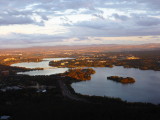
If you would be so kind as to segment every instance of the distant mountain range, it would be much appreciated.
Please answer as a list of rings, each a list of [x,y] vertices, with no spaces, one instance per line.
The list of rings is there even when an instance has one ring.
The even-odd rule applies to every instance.
[[[141,51],[156,50],[160,50],[160,43],[151,43],[149,44],[132,45],[115,44],[109,44],[93,45],[80,45],[66,46],[68,45],[60,46],[52,46],[36,47],[25,48],[9,49],[1,49],[1,51],[5,51],[4,50],[8,51],[12,50],[17,51],[35,51],[33,52],[40,51],[76,51],[74,52],[78,51],[93,52],[106,52],[123,51]]]

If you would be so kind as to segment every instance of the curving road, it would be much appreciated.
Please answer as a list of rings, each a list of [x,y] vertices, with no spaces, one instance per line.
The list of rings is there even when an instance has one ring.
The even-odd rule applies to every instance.
[[[59,85],[61,89],[62,95],[67,98],[73,100],[77,101],[88,102],[86,99],[80,98],[77,96],[71,93],[67,86],[66,85],[63,81],[64,80],[58,80]]]

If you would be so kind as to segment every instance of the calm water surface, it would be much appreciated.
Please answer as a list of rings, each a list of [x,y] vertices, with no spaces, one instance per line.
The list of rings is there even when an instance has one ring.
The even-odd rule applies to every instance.
[[[116,98],[118,97],[124,100],[131,102],[149,102],[153,103],[158,104],[160,103],[160,71],[158,71],[146,70],[146,71],[133,68],[127,68],[119,67],[115,67],[113,68],[94,68],[96,72],[96,74],[92,75],[92,79],[88,81],[79,82],[77,83],[73,83],[72,86],[74,88],[75,92],[87,95],[104,96],[114,97]],[[128,84],[126,85],[109,80],[107,80],[107,77],[110,76],[116,76],[128,77],[132,77],[136,79],[136,82],[133,84]]]
[[[71,59],[75,59],[73,58],[44,58],[46,59],[42,59],[44,60],[40,62],[27,62],[12,64],[11,66],[23,67],[28,68],[44,68],[44,70],[37,70],[25,72],[20,72],[16,74],[22,74],[34,76],[35,75],[49,75],[63,73],[69,69],[67,68],[57,68],[49,66],[49,62],[54,60],[58,61],[60,60]]]
[[[117,97],[130,102],[149,102],[157,104],[160,104],[160,71],[144,70],[146,71],[133,68],[113,67],[115,68],[95,68],[93,69],[97,72],[93,75],[92,74],[92,79],[88,81],[84,81],[76,83],[73,83],[72,86],[74,88],[75,92],[87,95],[104,96],[114,97],[117,98]],[[49,61],[56,60],[73,59],[71,58],[48,58],[50,59],[45,59],[41,62],[35,62],[23,63],[13,64],[12,66],[24,67],[29,68],[44,68],[44,70],[38,70],[26,72],[21,72],[17,74],[37,75],[49,75],[54,74],[63,73],[69,69],[67,68],[58,68],[50,67],[49,65]],[[136,79],[136,82],[133,84],[128,84],[126,85],[112,81],[107,79],[108,76],[114,76],[114,75],[118,76],[127,77],[132,77]]]

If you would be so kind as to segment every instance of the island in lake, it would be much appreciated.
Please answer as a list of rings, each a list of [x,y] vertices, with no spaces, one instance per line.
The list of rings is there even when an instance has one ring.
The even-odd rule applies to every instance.
[[[106,78],[109,80],[111,80],[122,83],[123,84],[134,83],[135,81],[135,79],[130,77],[123,77],[115,76],[111,76]]]

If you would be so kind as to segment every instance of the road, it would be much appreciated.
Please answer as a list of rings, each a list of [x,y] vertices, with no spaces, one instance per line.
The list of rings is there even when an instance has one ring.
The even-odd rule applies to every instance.
[[[58,80],[59,85],[61,89],[62,95],[67,98],[73,100],[78,101],[87,102],[88,104],[88,101],[86,99],[80,98],[77,96],[71,93],[67,86],[66,85],[63,81],[64,80]]]

